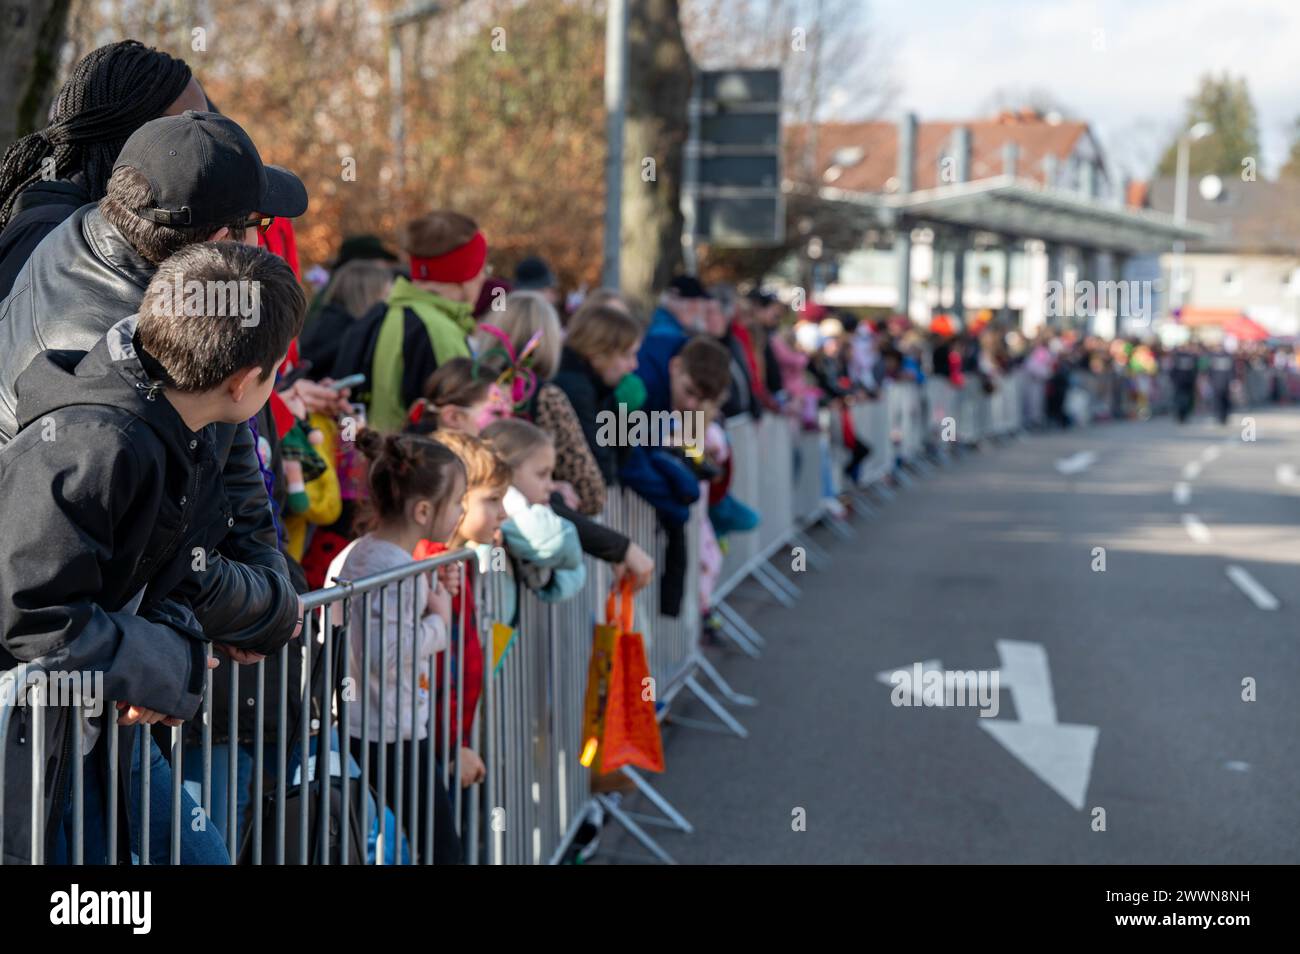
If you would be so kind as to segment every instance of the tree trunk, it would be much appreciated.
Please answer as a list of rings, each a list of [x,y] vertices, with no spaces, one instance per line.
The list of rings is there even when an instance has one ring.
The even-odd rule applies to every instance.
[[[70,0],[12,0],[3,10],[0,31],[0,152],[17,139],[45,126],[59,64],[59,53],[65,36]]]
[[[688,133],[688,101],[691,89],[691,61],[683,38],[677,0],[642,0],[628,5],[628,82],[625,124],[620,276],[623,295],[643,309],[650,306],[681,264],[683,219],[680,204],[683,149]]]

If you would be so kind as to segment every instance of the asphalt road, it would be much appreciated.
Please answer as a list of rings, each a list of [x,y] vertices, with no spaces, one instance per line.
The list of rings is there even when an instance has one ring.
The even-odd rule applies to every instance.
[[[832,560],[821,568],[786,574],[803,589],[797,609],[784,609],[748,582],[732,601],[768,640],[760,660],[716,649],[710,653],[731,685],[760,699],[757,709],[732,709],[750,731],[748,740],[683,726],[665,727],[668,772],[654,784],[696,827],[693,834],[648,828],[681,863],[1153,863],[1300,862],[1300,475],[1300,410],[1255,412],[1253,435],[1239,414],[1223,429],[1202,419],[1181,428],[1165,419],[1030,436],[972,453],[899,492],[875,517],[857,519],[852,541],[816,533]],[[938,659],[944,669],[998,671],[1003,680],[996,719],[969,707],[896,706],[879,673]],[[601,860],[620,861],[648,856],[612,827],[602,840]],[[687,701],[679,714],[707,719],[703,706]],[[1255,680],[1256,701],[1243,701],[1243,679]],[[627,807],[648,811],[639,795]]]

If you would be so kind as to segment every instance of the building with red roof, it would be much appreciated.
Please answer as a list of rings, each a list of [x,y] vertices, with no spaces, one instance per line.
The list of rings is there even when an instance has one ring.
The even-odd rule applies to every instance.
[[[960,321],[980,310],[994,311],[1000,324],[1030,332],[1046,324],[1107,334],[1149,325],[1155,314],[1154,288],[1158,285],[1154,255],[1207,234],[1199,222],[1176,223],[1169,214],[1127,203],[1142,191],[1113,177],[1100,144],[1087,123],[1029,110],[1005,111],[991,117],[923,122],[908,114],[899,122],[840,122],[792,126],[784,131],[785,190],[802,244],[783,265],[783,274],[811,282],[814,298],[823,304],[905,315],[925,326],[934,312],[945,311]],[[1096,294],[1079,295],[1085,284]]]

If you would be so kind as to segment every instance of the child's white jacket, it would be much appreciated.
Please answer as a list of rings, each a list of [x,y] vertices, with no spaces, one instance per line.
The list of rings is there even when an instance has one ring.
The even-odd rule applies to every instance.
[[[511,486],[502,502],[509,517],[502,528],[506,551],[521,565],[523,580],[544,602],[560,602],[577,594],[585,584],[586,577],[581,546],[574,525],[544,504],[529,505],[521,492]],[[480,567],[490,564],[491,547],[479,544]],[[503,615],[514,616],[514,607],[502,607]]]

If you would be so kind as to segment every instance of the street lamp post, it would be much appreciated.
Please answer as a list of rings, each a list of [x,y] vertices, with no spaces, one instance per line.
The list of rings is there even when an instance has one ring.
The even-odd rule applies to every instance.
[[[621,230],[622,218],[622,184],[624,149],[624,124],[627,84],[627,0],[609,0],[607,4],[604,91],[605,95],[607,152],[605,170],[606,198],[603,249],[602,284],[607,288],[618,289],[620,285]]]
[[[402,27],[433,17],[441,12],[441,2],[425,2],[408,10],[391,14],[386,21],[388,29],[388,63],[390,90],[390,109],[389,132],[394,151],[394,190],[400,201],[405,185],[405,160],[406,148],[403,103],[404,96],[403,77],[404,73],[403,56],[400,31]]]
[[[1174,206],[1174,220],[1177,225],[1185,224],[1186,220],[1189,158],[1189,147],[1191,142],[1198,141],[1213,133],[1214,128],[1211,123],[1203,121],[1195,124],[1178,138],[1178,142]],[[1170,300],[1171,310],[1181,307],[1183,294],[1183,258],[1185,250],[1185,242],[1180,239],[1174,242],[1174,260],[1171,272],[1171,289]]]

